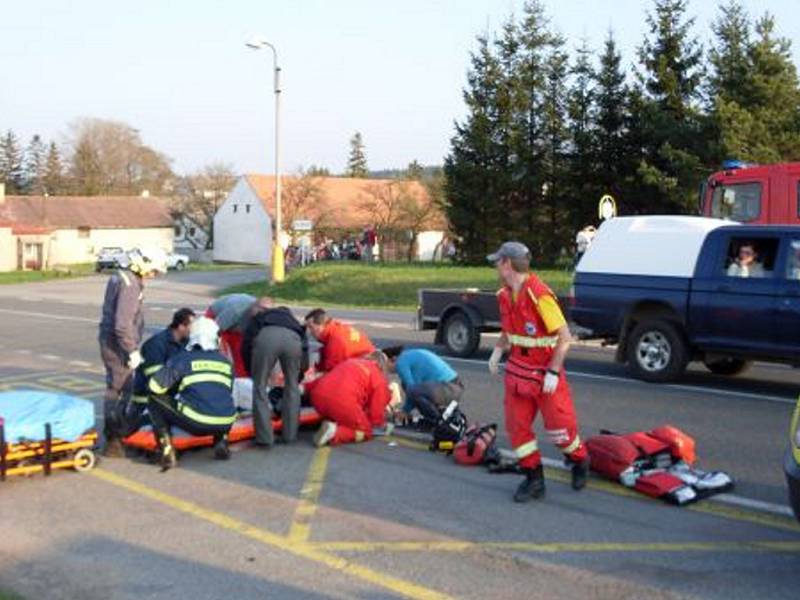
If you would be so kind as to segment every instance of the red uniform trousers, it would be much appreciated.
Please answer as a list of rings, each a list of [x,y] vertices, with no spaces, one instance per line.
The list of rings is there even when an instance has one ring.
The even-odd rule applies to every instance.
[[[538,371],[519,368],[511,364],[507,364],[505,379],[505,395],[504,399],[506,430],[519,461],[520,466],[524,468],[537,468],[541,463],[541,456],[533,427],[537,413],[541,411],[546,432],[551,441],[573,462],[581,462],[587,458],[587,451],[578,434],[578,426],[569,386],[562,370],[559,385],[552,394],[544,394],[541,389],[545,370]]]
[[[220,331],[220,351],[232,361],[234,369],[234,377],[239,378],[248,378],[250,376],[245,367],[241,355],[241,346],[243,338],[242,334],[239,330]],[[212,319],[216,318],[210,308],[205,311],[205,316]]]
[[[383,427],[385,423],[385,411],[390,399],[387,380],[376,363],[357,359],[351,359],[339,365],[330,372],[308,384],[307,389],[313,406],[322,417],[337,424],[335,436],[331,441],[331,445],[363,441],[371,439],[373,427]]]

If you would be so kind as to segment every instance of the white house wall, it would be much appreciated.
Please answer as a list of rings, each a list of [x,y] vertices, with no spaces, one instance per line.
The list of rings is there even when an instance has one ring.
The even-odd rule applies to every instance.
[[[426,231],[419,234],[417,240],[417,260],[424,261],[431,261],[435,259],[440,259],[440,256],[434,254],[442,251],[439,247],[445,234],[441,231]]]
[[[12,271],[17,269],[17,244],[16,237],[12,235],[11,228],[6,228],[0,227],[0,272]]]
[[[271,260],[272,232],[271,220],[255,193],[244,178],[240,178],[216,214],[214,221],[214,243],[213,256],[216,261],[269,265]]]
[[[67,229],[57,230],[50,235],[48,266],[93,262],[97,254],[102,247],[120,247],[126,250],[139,246],[157,246],[168,252],[173,250],[174,231],[172,227],[163,227],[159,228],[123,229],[90,229],[86,238],[76,229]]]

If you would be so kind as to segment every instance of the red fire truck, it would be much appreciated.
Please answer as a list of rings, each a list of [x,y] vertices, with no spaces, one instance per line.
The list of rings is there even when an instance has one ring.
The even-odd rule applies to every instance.
[[[723,162],[723,170],[713,174],[701,187],[700,196],[700,213],[705,216],[721,218],[752,224],[781,224],[800,225],[800,162],[765,165],[752,165],[733,160]]]

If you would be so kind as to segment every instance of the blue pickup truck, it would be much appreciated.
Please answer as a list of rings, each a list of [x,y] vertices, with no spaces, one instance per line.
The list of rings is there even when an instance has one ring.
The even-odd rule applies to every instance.
[[[745,370],[754,359],[800,365],[800,226],[749,226],[703,217],[657,216],[616,218],[604,223],[576,270],[570,308],[571,318],[594,337],[617,345],[617,360],[626,363],[636,376],[647,381],[662,382],[679,378],[690,361],[702,361],[711,372],[733,376]]]

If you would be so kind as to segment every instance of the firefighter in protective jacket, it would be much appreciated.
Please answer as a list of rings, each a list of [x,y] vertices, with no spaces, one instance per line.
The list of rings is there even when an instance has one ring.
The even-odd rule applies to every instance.
[[[541,457],[533,427],[536,414],[541,411],[547,436],[561,451],[572,466],[572,487],[577,490],[585,486],[588,468],[587,451],[578,434],[578,425],[563,365],[571,340],[567,323],[552,291],[534,274],[529,272],[530,252],[526,246],[518,242],[507,242],[487,258],[495,267],[504,285],[497,293],[503,331],[489,361],[489,371],[497,375],[503,353],[509,351],[505,372],[504,408],[507,432],[525,477],[514,496],[515,501],[522,502],[541,497],[545,491]]]
[[[177,460],[170,433],[170,426],[177,426],[193,435],[201,436],[210,435],[214,437],[214,457],[223,461],[231,457],[226,436],[237,417],[232,394],[232,366],[229,360],[218,351],[218,326],[212,319],[200,317],[192,321],[187,349],[171,357],[166,364],[152,375],[148,383],[150,394],[148,407],[159,447],[159,458],[163,470],[175,467]]]

